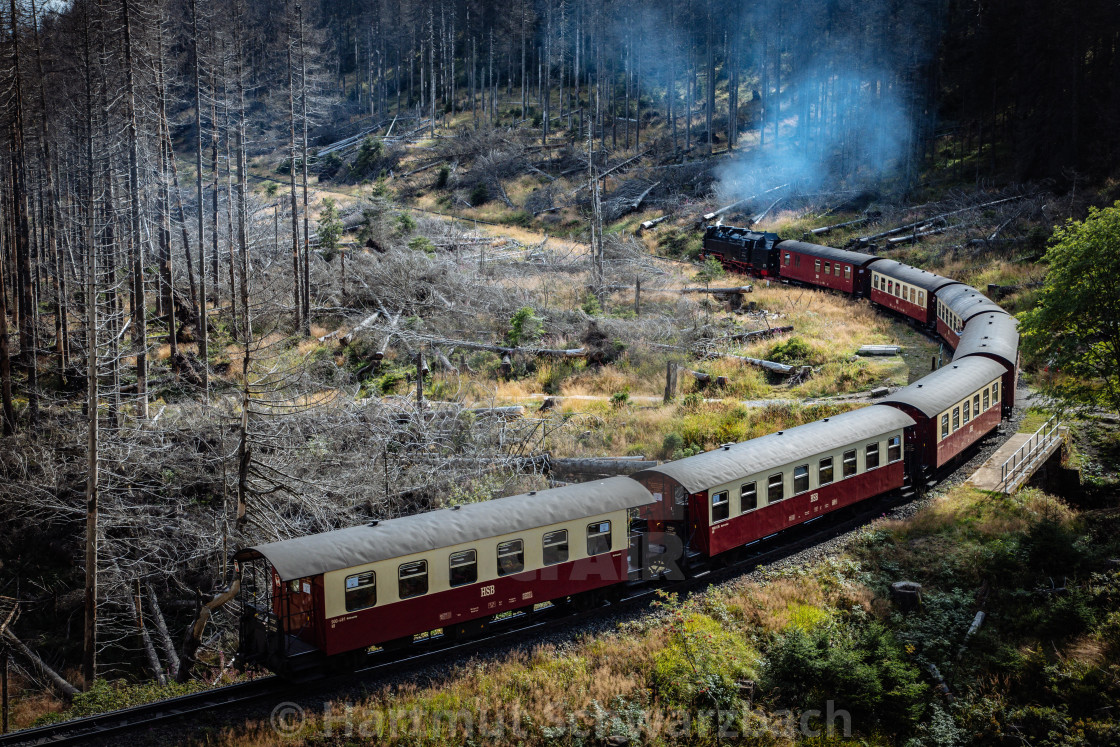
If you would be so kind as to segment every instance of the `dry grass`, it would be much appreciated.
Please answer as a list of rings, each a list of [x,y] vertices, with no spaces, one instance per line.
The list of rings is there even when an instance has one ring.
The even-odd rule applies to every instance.
[[[37,719],[64,710],[67,704],[48,691],[43,690],[13,672],[9,677],[10,709],[10,726],[12,730],[27,728],[33,725]],[[77,683],[79,678],[69,677],[69,681]]]

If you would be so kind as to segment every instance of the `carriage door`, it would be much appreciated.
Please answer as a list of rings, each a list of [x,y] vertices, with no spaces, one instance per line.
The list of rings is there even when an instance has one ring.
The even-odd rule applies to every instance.
[[[313,627],[312,623],[314,606],[313,601],[313,581],[311,577],[284,582],[281,596],[278,600],[279,613],[284,631],[288,634],[309,642],[313,641]]]

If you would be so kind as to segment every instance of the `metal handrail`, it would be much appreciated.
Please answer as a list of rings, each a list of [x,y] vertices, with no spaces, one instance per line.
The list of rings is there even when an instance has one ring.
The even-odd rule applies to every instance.
[[[1015,483],[1026,469],[1033,464],[1040,452],[1047,451],[1054,442],[1061,425],[1057,416],[1051,416],[1016,452],[1006,459],[1001,466],[1001,480],[998,486],[1003,492],[1007,492],[1007,485]]]

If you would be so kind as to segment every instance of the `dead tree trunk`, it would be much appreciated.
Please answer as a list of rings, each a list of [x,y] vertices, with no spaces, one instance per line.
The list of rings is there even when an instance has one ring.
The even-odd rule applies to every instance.
[[[293,296],[295,315],[295,327],[298,331],[303,328],[301,294],[302,289],[299,238],[296,172],[295,100],[294,71],[292,53],[292,22],[289,17],[288,24],[287,51],[289,106],[290,201],[292,222]]]
[[[146,310],[141,238],[138,138],[135,104],[135,85],[134,81],[131,30],[131,16],[129,0],[122,0],[125,65],[129,172],[130,208],[130,242],[132,273],[133,317],[132,331],[133,343],[136,355],[136,395],[137,399],[136,412],[138,418],[145,421],[148,417]]]
[[[76,688],[43,662],[41,658],[23,643],[11,630],[5,629],[2,635],[17,653],[23,657],[30,665],[47,679],[58,693],[67,699],[71,698],[79,692]]]
[[[30,240],[30,228],[27,212],[28,199],[26,177],[26,164],[23,135],[23,108],[17,7],[15,0],[10,0],[10,15],[12,50],[12,99],[13,119],[9,127],[11,147],[11,188],[16,261],[19,292],[19,322],[20,356],[27,374],[28,424],[33,426],[38,420],[37,341],[37,308],[33,283],[34,271]]]
[[[83,25],[83,43],[86,93],[87,97],[86,120],[86,182],[89,193],[86,200],[85,247],[86,281],[85,290],[87,373],[87,399],[86,404],[87,434],[86,527],[85,550],[85,580],[83,650],[83,678],[87,688],[93,684],[96,673],[97,566],[98,544],[98,452],[99,426],[98,403],[97,285],[96,216],[94,172],[93,113],[93,90],[89,36],[89,22]],[[0,325],[4,316],[0,312]]]
[[[187,681],[198,650],[202,642],[202,636],[208,621],[214,611],[230,601],[236,596],[240,587],[240,576],[236,575],[228,589],[214,596],[207,602],[201,606],[196,620],[187,631],[183,645],[180,652],[179,668],[176,681],[182,683]]]
[[[202,109],[201,86],[201,53],[199,39],[197,17],[197,0],[191,0],[191,16],[194,53],[195,121],[197,135],[196,150],[196,187],[198,210],[198,276],[199,280],[198,309],[198,340],[199,354],[202,370],[203,393],[204,401],[208,400],[208,330],[206,320],[205,223],[202,162],[202,140],[203,134],[201,113]]]

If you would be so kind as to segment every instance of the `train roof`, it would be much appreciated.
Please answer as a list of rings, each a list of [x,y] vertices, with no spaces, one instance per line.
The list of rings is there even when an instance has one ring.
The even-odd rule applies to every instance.
[[[778,246],[779,250],[789,250],[816,257],[850,263],[856,266],[865,266],[883,259],[873,255],[795,240],[781,241]]]
[[[730,445],[638,472],[633,477],[657,475],[667,476],[681,485],[690,493],[700,492],[776,466],[785,465],[804,457],[824,452],[884,433],[914,425],[914,419],[897,409],[874,405],[739,443]]]
[[[915,408],[930,419],[1004,374],[1006,369],[998,362],[982,357],[967,357],[954,362],[924,377],[919,381],[892,394],[879,402],[884,405],[897,404],[908,405]]]
[[[1004,361],[1010,366],[1016,366],[1018,358],[1019,334],[1017,330],[1018,320],[1002,311],[999,313],[988,313],[974,317],[966,323],[952,360],[957,361],[969,356],[986,355],[995,357]]]
[[[248,560],[264,556],[284,581],[312,576],[369,563],[568,521],[636,507],[653,502],[653,497],[644,486],[626,476],[605,479],[501,498],[377,522],[374,526],[362,525],[254,546],[237,552],[235,559]]]
[[[883,259],[872,268],[873,271],[918,287],[932,293],[946,286],[959,283],[957,281],[908,265],[893,260]]]
[[[707,225],[705,231],[705,238],[717,238],[726,240],[734,238],[756,240],[760,238],[768,238],[774,240],[779,238],[776,233],[758,231],[745,227],[740,227],[718,224]]]
[[[977,315],[984,313],[992,313],[1007,314],[1004,310],[974,287],[960,283],[944,287],[936,292],[937,298],[965,322]]]

